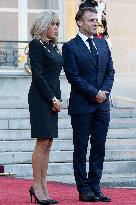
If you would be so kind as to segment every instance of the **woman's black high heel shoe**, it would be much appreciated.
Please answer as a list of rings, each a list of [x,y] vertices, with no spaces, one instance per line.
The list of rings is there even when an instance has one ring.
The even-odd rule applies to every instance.
[[[29,190],[29,191],[31,198],[31,204],[32,202],[32,197],[36,198],[35,199],[35,203],[37,203],[41,205],[47,205],[51,204],[51,202],[47,200],[40,200],[36,197],[35,192],[32,186],[31,186]]]

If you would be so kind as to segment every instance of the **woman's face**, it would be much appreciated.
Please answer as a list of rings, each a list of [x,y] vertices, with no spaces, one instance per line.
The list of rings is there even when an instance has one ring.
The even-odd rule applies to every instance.
[[[47,32],[47,38],[50,39],[56,39],[58,35],[59,25],[59,23],[57,22],[52,22],[49,26]]]

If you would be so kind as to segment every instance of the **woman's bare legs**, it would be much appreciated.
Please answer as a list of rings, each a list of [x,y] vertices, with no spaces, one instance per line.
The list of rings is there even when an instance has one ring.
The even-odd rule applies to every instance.
[[[50,149],[52,145],[53,140],[51,139],[50,139],[48,144],[45,150],[45,153],[44,158],[45,156],[44,163],[42,169],[42,186],[44,194],[47,200],[48,199],[50,198],[48,193],[47,182],[46,178],[47,174],[48,166],[49,159]]]
[[[45,200],[47,199],[43,191],[43,169],[45,169],[44,179],[45,178],[46,178],[48,165],[49,155],[48,151],[46,150],[50,150],[49,147],[50,142],[51,144],[51,140],[49,139],[38,139],[36,143],[36,145],[32,156],[32,160],[33,176],[34,181],[33,186],[34,190],[36,195],[39,200]],[[46,153],[48,153],[48,155],[46,158]],[[46,167],[45,165],[46,163]],[[47,187],[47,185],[45,186]],[[47,188],[45,189],[47,190]]]

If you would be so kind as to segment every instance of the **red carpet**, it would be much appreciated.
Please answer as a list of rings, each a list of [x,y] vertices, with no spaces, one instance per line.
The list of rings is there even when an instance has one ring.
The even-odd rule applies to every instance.
[[[113,205],[136,205],[136,189],[118,188],[104,188],[103,190],[106,195],[112,198],[112,202],[107,203],[99,202],[91,203],[93,202],[79,202],[78,199],[78,194],[76,190],[76,187],[72,185],[63,184],[54,182],[50,182],[48,183],[49,193],[51,193],[52,198],[59,200],[59,204],[62,205],[87,205],[91,204],[102,205],[108,204]],[[28,190],[31,184],[32,184],[32,180],[18,179],[10,178],[0,177],[0,205],[32,205],[30,202],[30,198]]]

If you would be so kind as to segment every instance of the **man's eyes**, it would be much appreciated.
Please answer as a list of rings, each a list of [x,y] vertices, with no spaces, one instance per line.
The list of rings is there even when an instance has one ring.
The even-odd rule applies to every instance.
[[[93,22],[97,22],[98,24],[98,20],[96,19],[91,19],[88,21]]]

